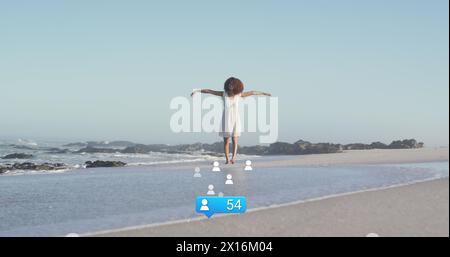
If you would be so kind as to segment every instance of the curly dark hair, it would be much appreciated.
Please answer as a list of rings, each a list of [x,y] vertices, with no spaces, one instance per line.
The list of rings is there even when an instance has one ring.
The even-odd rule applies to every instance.
[[[237,95],[243,92],[244,86],[244,85],[241,80],[240,80],[237,78],[231,77],[227,79],[224,84],[224,90],[228,95],[229,96]]]

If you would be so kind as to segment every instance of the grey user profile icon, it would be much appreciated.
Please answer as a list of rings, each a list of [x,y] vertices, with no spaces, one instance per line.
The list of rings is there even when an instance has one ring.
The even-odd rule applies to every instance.
[[[201,168],[197,167],[194,169],[194,173],[193,177],[198,178],[202,177],[201,172],[200,174],[200,169]]]
[[[79,234],[75,233],[70,233],[65,236],[66,237],[80,237]]]

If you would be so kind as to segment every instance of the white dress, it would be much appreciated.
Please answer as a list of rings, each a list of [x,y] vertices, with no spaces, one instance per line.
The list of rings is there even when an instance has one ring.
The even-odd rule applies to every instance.
[[[239,102],[241,98],[241,94],[236,95],[230,98],[224,91],[223,96],[224,108],[223,112],[222,121],[221,132],[218,134],[222,137],[239,137],[241,134],[241,127],[239,111]]]

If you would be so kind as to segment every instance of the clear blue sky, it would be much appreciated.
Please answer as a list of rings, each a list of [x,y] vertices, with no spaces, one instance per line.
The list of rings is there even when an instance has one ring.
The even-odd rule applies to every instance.
[[[78,140],[102,139],[124,139],[150,143],[211,142],[220,140],[216,134],[173,134],[169,128],[171,97],[189,94],[192,88],[204,87],[221,89],[225,79],[231,75],[241,78],[249,89],[269,91],[280,98],[280,140],[291,142],[301,138],[309,141],[354,142],[389,141],[399,138],[417,138],[432,146],[448,145],[449,119],[449,5],[448,0],[340,1],[158,1],[29,1],[0,1],[0,138],[36,138]],[[255,136],[241,138],[245,144],[257,143]]]

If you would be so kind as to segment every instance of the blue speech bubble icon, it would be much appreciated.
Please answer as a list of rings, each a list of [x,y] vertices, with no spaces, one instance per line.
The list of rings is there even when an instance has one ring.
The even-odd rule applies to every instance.
[[[209,218],[216,213],[245,213],[247,208],[246,197],[240,196],[223,197],[211,196],[198,196],[196,199],[196,212],[206,215]]]

